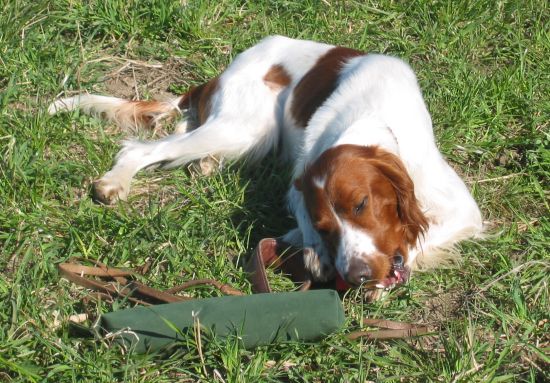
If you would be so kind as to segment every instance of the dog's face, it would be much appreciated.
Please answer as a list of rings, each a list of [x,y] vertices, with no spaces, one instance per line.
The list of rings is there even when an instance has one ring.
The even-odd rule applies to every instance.
[[[406,266],[409,247],[415,244],[419,236],[427,227],[427,220],[420,210],[415,196],[412,182],[401,162],[396,156],[376,147],[364,147],[352,145],[342,145],[325,151],[304,173],[296,182],[297,188],[302,191],[309,216],[314,227],[322,239],[322,243],[340,275],[352,286],[364,285],[368,287],[387,287],[406,281],[410,272]]]

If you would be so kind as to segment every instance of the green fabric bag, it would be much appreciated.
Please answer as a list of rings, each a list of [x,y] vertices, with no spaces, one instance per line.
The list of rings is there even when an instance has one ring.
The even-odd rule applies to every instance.
[[[215,336],[223,338],[233,334],[241,337],[245,347],[250,348],[276,342],[299,341],[316,341],[341,328],[344,322],[344,314],[342,304],[336,290],[312,290],[303,292],[297,292],[258,294],[246,296],[227,296],[195,300],[145,307],[140,307],[104,314],[96,326],[96,330],[102,330],[117,334],[115,340],[139,353],[161,349],[183,339],[181,333],[185,334],[192,330],[197,320],[201,327],[210,330]],[[182,332],[175,331],[174,327]]]

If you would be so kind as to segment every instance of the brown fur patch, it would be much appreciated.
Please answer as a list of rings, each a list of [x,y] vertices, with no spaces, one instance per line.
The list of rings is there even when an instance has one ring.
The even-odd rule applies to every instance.
[[[157,129],[157,124],[165,119],[170,119],[180,115],[171,103],[158,101],[128,101],[122,104],[103,111],[100,115],[102,118],[112,120],[116,122],[118,126],[131,131],[136,131],[139,129],[146,129],[153,128]]]
[[[120,108],[121,113],[125,112],[135,120],[135,125],[138,126],[142,125],[148,127],[154,126],[155,119],[158,115],[165,114],[169,114],[172,112],[176,112],[173,106],[168,103],[157,101],[131,101],[127,104],[126,104]]]
[[[219,89],[219,81],[218,76],[206,83],[195,87],[190,90],[183,96],[178,105],[179,109],[188,109],[196,119],[199,125],[202,125],[206,121],[210,114],[211,108],[211,101],[214,94]]]
[[[335,47],[322,56],[312,68],[307,72],[294,89],[291,109],[291,113],[298,126],[306,127],[312,115],[336,89],[338,77],[342,68],[346,61],[354,57],[364,55],[365,53],[357,50],[341,47]]]
[[[272,66],[263,78],[264,83],[269,87],[272,91],[277,92],[284,88],[288,86],[292,80],[290,76],[283,66],[279,64]]]

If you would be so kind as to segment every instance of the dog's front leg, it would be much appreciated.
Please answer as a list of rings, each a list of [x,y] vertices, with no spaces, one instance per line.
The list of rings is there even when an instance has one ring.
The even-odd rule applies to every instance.
[[[335,273],[335,269],[327,249],[322,239],[313,226],[301,192],[292,186],[288,194],[289,208],[296,220],[299,228],[289,232],[282,238],[295,246],[297,235],[295,230],[299,230],[301,234],[302,242],[304,249],[304,263],[306,267],[310,272],[315,280],[321,281],[325,281],[334,277]]]

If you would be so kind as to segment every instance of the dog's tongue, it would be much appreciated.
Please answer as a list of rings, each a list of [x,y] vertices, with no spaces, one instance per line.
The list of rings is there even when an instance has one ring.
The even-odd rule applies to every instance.
[[[336,273],[336,290],[339,291],[346,291],[350,289],[351,287],[341,276],[339,273]]]

